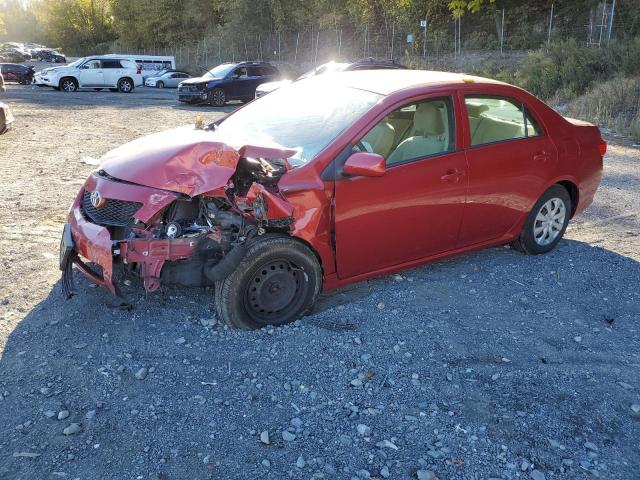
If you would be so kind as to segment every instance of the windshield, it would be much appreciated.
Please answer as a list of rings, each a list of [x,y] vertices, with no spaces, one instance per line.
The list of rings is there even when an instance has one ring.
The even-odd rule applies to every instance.
[[[332,141],[378,102],[383,97],[378,94],[341,85],[330,85],[311,79],[292,84],[288,87],[277,90],[255,101],[231,115],[219,125],[214,134],[217,140],[239,148],[243,145],[255,145],[296,150],[296,154],[289,158],[291,166],[299,166],[309,162]]]
[[[73,67],[77,66],[82,63],[85,59],[85,57],[83,57],[73,62],[68,64],[67,66]]]
[[[206,73],[203,77],[208,78],[225,78],[238,64],[221,64],[212,69]]]
[[[308,78],[318,75],[340,71],[346,68],[349,65],[345,63],[337,63],[332,61],[322,65],[316,68],[311,70],[300,76],[297,80]]]

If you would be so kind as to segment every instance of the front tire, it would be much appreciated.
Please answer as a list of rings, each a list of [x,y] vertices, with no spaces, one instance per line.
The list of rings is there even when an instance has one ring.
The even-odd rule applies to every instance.
[[[156,87],[160,89],[163,89],[164,87],[164,83],[161,81],[159,81],[156,83]]]
[[[209,103],[213,106],[217,107],[221,107],[225,105],[227,100],[226,99],[226,94],[222,88],[214,88],[209,95]]]
[[[78,84],[76,80],[74,78],[70,77],[65,77],[60,80],[59,85],[59,89],[65,92],[70,93],[76,92],[78,88]]]
[[[118,91],[122,93],[130,93],[132,92],[134,88],[134,84],[132,80],[131,79],[127,77],[128,78],[123,78],[118,81]]]
[[[562,185],[552,185],[540,198],[536,203],[529,214],[518,239],[514,240],[511,245],[517,250],[527,254],[534,255],[546,253],[554,249],[565,233],[572,210],[572,204],[570,195]]]
[[[215,304],[218,318],[234,328],[255,329],[270,325],[281,325],[292,322],[310,312],[319,294],[322,280],[321,268],[313,252],[305,244],[283,235],[267,235],[251,241],[248,246],[247,253],[236,269],[225,280],[215,283]]]

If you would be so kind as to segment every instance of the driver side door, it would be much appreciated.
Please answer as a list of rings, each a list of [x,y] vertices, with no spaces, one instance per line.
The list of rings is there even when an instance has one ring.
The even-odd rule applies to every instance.
[[[355,139],[355,150],[364,150],[383,155],[386,160],[384,175],[377,177],[338,175],[335,182],[335,238],[338,278],[343,279],[384,271],[455,249],[461,224],[467,188],[467,163],[455,123],[454,96],[439,96],[425,98],[402,106],[388,113],[383,120],[375,124],[363,137]]]
[[[101,61],[97,59],[93,59],[86,62],[80,67],[78,77],[79,87],[96,87],[104,85],[104,76]]]

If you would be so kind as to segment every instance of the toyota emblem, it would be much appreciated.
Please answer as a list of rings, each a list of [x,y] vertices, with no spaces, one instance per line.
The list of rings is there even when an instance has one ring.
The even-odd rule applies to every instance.
[[[90,196],[90,200],[92,205],[96,208],[99,208],[103,206],[104,202],[104,201],[98,191],[93,191]]]

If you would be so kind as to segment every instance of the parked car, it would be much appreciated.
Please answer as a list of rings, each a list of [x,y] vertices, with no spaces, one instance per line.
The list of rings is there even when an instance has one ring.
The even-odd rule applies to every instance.
[[[16,48],[13,48],[9,50],[0,51],[0,62],[6,62],[19,63],[24,62],[32,58],[31,56],[23,52]]]
[[[457,74],[408,70],[350,72],[302,80],[241,108],[203,130],[185,127],[144,137],[106,154],[98,170],[91,174],[73,202],[63,236],[60,256],[64,291],[70,292],[73,263],[96,284],[117,293],[114,279],[129,271],[140,275],[147,292],[159,289],[161,282],[194,285],[215,285],[215,302],[218,318],[235,327],[250,328],[290,322],[311,311],[319,292],[471,250],[510,243],[525,254],[546,254],[559,243],[570,219],[591,204],[600,180],[606,146],[596,125],[565,118],[524,90],[501,82]],[[98,271],[88,266],[87,260],[99,265]]]
[[[103,88],[108,88],[112,91],[119,91],[123,93],[131,93],[134,88],[143,84],[141,68],[133,61],[112,56],[96,56],[83,58],[63,67],[57,67],[43,70],[40,74],[36,74],[36,83],[52,87],[57,90],[62,90],[66,92],[74,92],[80,88],[91,88],[99,90]]]
[[[389,69],[408,69],[403,65],[391,61],[381,60],[377,60],[373,58],[365,59],[350,63],[340,63],[332,61],[321,65],[307,72],[296,79],[296,81],[306,78],[327,73],[333,73],[343,71],[368,70]],[[255,93],[256,99],[281,87],[292,83],[292,80],[284,79],[276,81],[264,83],[258,86]]]
[[[278,70],[270,64],[265,62],[242,62],[238,63],[224,63],[214,68],[201,77],[192,78],[184,81],[178,86],[178,101],[192,103],[202,103],[207,102],[212,105],[219,107],[225,105],[228,101],[235,100],[248,101],[254,99],[256,87],[260,84],[277,78],[279,74]]]
[[[145,86],[150,87],[163,88],[167,87],[176,89],[181,82],[191,77],[188,73],[179,71],[170,70],[160,71],[157,75],[149,77],[145,80]]]
[[[10,110],[8,105],[0,101],[0,136],[10,130],[12,126],[15,119]]]
[[[54,50],[36,50],[35,55],[39,60],[54,63],[66,63],[67,60],[65,55]]]
[[[26,66],[18,64],[4,63],[0,63],[0,70],[6,82],[15,82],[25,85],[31,84],[36,69],[32,66]]]

